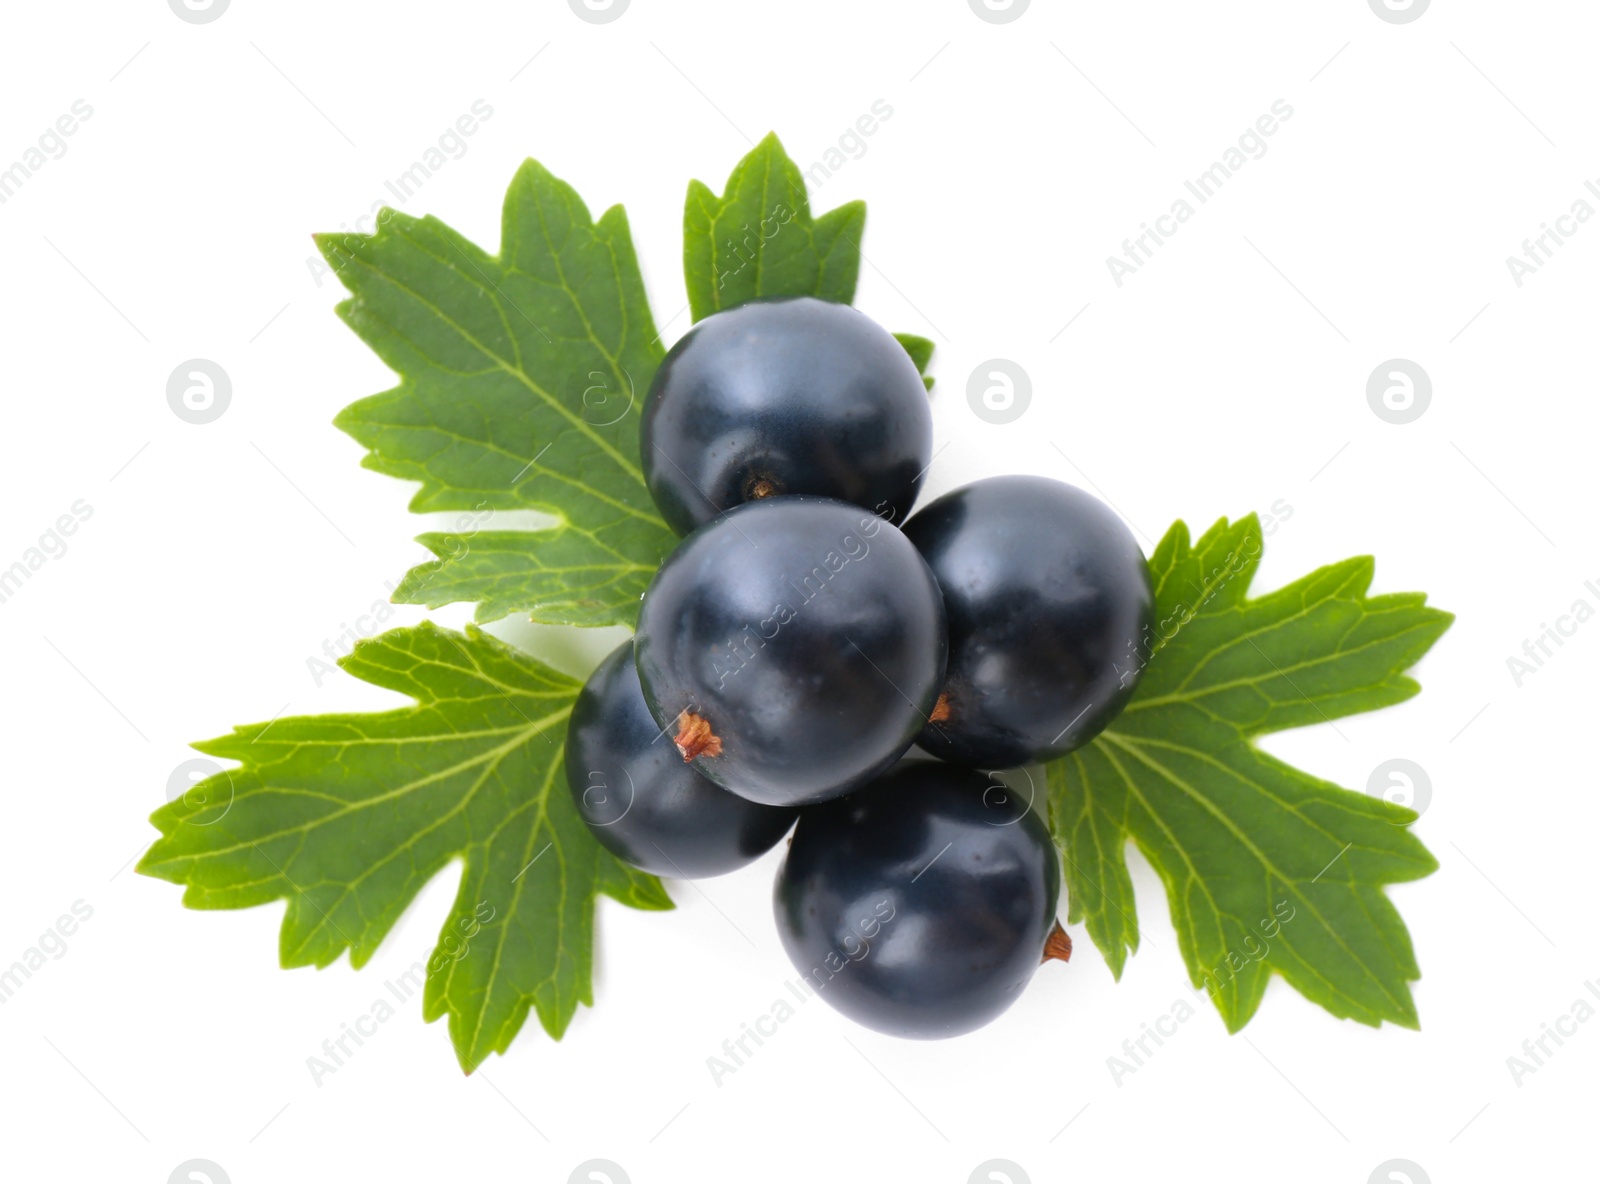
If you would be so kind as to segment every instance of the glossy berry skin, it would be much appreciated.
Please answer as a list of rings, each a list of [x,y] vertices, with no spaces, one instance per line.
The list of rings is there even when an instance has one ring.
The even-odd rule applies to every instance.
[[[565,765],[569,788],[579,813],[598,841],[620,859],[649,873],[686,879],[716,876],[746,865],[774,846],[793,824],[797,811],[756,804],[727,792],[685,765],[669,736],[662,736],[642,697],[630,639],[607,657],[591,676],[574,704],[567,735]]]
[[[777,877],[774,904],[780,939],[803,980],[835,1009],[866,1027],[900,1037],[930,1039],[959,1035],[987,1024],[1015,1002],[1039,966],[1055,921],[1060,885],[1060,862],[1045,825],[1036,813],[990,776],[940,763],[909,763],[854,793],[804,811]]]
[[[848,501],[901,523],[909,513],[931,457],[932,428],[926,388],[907,352],[889,333],[851,306],[803,297],[753,302],[707,316],[672,348],[656,373],[642,413],[641,458],[647,484],[665,520],[680,535],[749,500],[778,494],[808,494]]]
[[[898,529],[856,506],[817,498],[779,497],[742,505],[690,534],[666,560],[643,597],[636,638],[636,661],[650,712],[701,773],[741,796],[771,805],[794,806],[837,796],[883,772],[909,748],[936,701],[944,675],[945,619],[938,587],[917,552]]]
[[[1042,477],[1006,476],[978,481],[935,500],[909,520],[904,531],[925,557],[941,586],[949,619],[950,651],[942,708],[917,741],[927,752],[953,762],[986,769],[1005,768],[1057,757],[1090,741],[1119,713],[1133,693],[1146,659],[1155,603],[1146,561],[1128,528],[1108,506],[1078,488]]]

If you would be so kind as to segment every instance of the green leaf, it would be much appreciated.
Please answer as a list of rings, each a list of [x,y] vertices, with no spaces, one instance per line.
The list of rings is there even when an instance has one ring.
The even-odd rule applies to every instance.
[[[1409,698],[1420,689],[1406,674],[1454,619],[1415,594],[1368,596],[1374,561],[1366,556],[1330,565],[1265,596],[1246,598],[1263,549],[1260,526],[1254,515],[1232,524],[1220,520],[1193,545],[1182,521],[1172,527],[1151,558],[1158,622],[1147,666],[1130,705],[1095,742],[1047,766],[1053,829],[1065,856],[1071,921],[1083,921],[1117,977],[1140,939],[1124,848],[1130,838],[1160,874],[1192,983],[1210,993],[1231,1032],[1240,1029],[1254,1013],[1273,972],[1337,1017],[1418,1026],[1409,983],[1420,977],[1409,935],[1383,886],[1429,875],[1438,863],[1407,827],[1415,813],[1312,776],[1261,752],[1250,740],[1258,735],[1381,708]]]
[[[523,611],[535,620],[582,626],[601,626],[616,623],[623,617],[631,625],[640,594],[639,579],[642,569],[635,561],[625,560],[582,532],[554,528],[544,531],[484,531],[471,536],[432,532],[417,539],[439,558],[409,570],[394,591],[394,601],[436,607],[453,602],[476,601],[476,620],[490,621]]]
[[[692,319],[698,321],[720,310],[763,297],[810,296],[845,304],[853,302],[860,264],[860,243],[866,212],[864,202],[849,202],[813,220],[801,170],[787,155],[775,134],[770,134],[733,168],[722,197],[697,180],[689,182],[684,218],[684,267]]]
[[[721,197],[700,181],[690,181],[684,217],[684,262],[691,314],[694,321],[753,299],[806,296],[847,304],[853,301],[861,263],[860,244],[867,209],[861,201],[848,202],[813,220],[802,172],[771,133],[736,165]],[[935,381],[926,374],[935,346],[928,338],[903,333],[894,335],[908,351],[930,391]]]
[[[931,340],[914,334],[896,333],[895,337],[908,352],[920,373],[924,375],[923,380],[926,388],[931,390],[934,384],[934,379],[926,373],[935,349],[935,343]]]
[[[448,1013],[450,1037],[466,1072],[509,1046],[532,1006],[549,1035],[559,1039],[579,1004],[592,1004],[593,905],[600,892],[641,910],[673,907],[658,881],[619,862],[592,838],[570,799],[562,764],[565,725],[580,684],[472,627],[464,636],[426,623],[361,642],[340,665],[363,681],[410,696],[414,704],[379,713],[289,718],[239,728],[196,749],[241,765],[208,779],[151,816],[161,835],[137,866],[145,874],[184,885],[184,905],[199,909],[243,908],[283,899],[288,902],[279,936],[282,966],[328,965],[348,948],[352,967],[362,966],[427,881],[455,859],[464,863],[460,887],[427,970],[423,1014],[430,1021]]]
[[[548,531],[485,534],[463,529],[423,540],[441,558],[420,566],[402,583],[397,600],[434,605],[483,597],[479,621],[521,610],[544,622],[595,625],[633,622],[639,596],[675,539],[656,513],[641,477],[637,446],[640,405],[662,354],[623,210],[614,206],[595,222],[575,191],[530,159],[519,169],[504,200],[501,253],[492,256],[434,218],[383,211],[375,235],[325,234],[316,241],[353,296],[337,309],[342,318],[401,377],[398,386],[345,408],[335,423],[367,448],[366,468],[422,483],[410,505],[414,511],[540,511],[557,520]]]

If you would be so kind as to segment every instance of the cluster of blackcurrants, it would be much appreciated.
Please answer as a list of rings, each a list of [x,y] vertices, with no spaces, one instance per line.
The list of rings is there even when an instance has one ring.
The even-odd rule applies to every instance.
[[[1071,951],[1055,917],[1062,873],[1048,830],[1026,794],[1013,792],[992,773],[1058,757],[1092,740],[1128,702],[1140,673],[1154,604],[1147,565],[1129,530],[1104,504],[1072,486],[1040,477],[992,477],[953,491],[908,517],[932,456],[929,400],[917,367],[896,339],[852,307],[802,298],[748,303],[707,317],[670,350],[643,408],[641,451],[645,479],[665,520],[684,537],[644,593],[636,635],[599,665],[572,710],[565,761],[573,799],[597,839],[623,860],[648,872],[687,879],[721,874],[753,861],[795,827],[774,890],[781,941],[806,982],[845,1015],[882,1032],[923,1038],[956,1035],[987,1023],[1016,1000],[1042,961]],[[901,762],[914,744],[938,760]]]

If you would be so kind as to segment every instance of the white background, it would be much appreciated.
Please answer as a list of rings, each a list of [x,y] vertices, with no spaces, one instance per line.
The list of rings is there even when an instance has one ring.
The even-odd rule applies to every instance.
[[[1591,4],[1442,0],[1409,25],[1381,21],[1366,3],[1035,4],[1014,24],[986,24],[961,0],[774,5],[638,0],[615,24],[585,24],[560,0],[445,4],[236,0],[214,24],[186,24],[161,1],[7,5],[0,166],[17,158],[79,98],[94,114],[0,209],[5,370],[0,567],[9,566],[79,498],[94,514],[0,611],[8,794],[0,860],[0,964],[10,964],[79,899],[94,915],[0,1010],[4,1177],[164,1182],[182,1160],[213,1159],[233,1182],[494,1179],[564,1182],[580,1160],[613,1159],[634,1183],[835,1180],[964,1184],[979,1162],[1003,1156],[1035,1180],[1365,1181],[1382,1161],[1410,1159],[1436,1184],[1591,1174],[1600,1022],[1587,1023],[1519,1086],[1505,1064],[1596,981],[1594,692],[1600,624],[1586,624],[1518,687],[1506,660],[1600,581],[1593,526],[1597,224],[1588,224],[1519,288],[1504,262],[1599,179]],[[1099,488],[1144,536],[1282,504],[1257,589],[1354,553],[1377,555],[1376,591],[1423,589],[1460,618],[1417,672],[1425,693],[1394,709],[1267,740],[1271,751],[1355,789],[1393,756],[1425,768],[1433,797],[1416,830],[1443,863],[1434,877],[1393,889],[1419,951],[1421,1033],[1336,1022],[1277,981],[1241,1036],[1203,1009],[1139,1071],[1115,1084],[1106,1059],[1190,993],[1155,875],[1134,857],[1144,944],[1117,985],[1081,929],[1075,961],[1044,968],[1019,1006],[984,1031],[951,1043],[897,1043],[809,1003],[720,1088],[705,1061],[778,998],[790,970],[769,921],[774,854],[740,874],[673,891],[673,914],[599,906],[596,998],[558,1046],[530,1023],[508,1053],[464,1079],[440,1025],[408,1006],[319,1088],[305,1063],[430,944],[453,893],[454,870],[432,884],[367,969],[278,970],[279,905],[237,913],[184,911],[179,889],[130,870],[188,742],[275,715],[390,706],[393,697],[342,677],[314,683],[306,662],[421,556],[406,486],[366,471],[331,417],[391,377],[332,313],[339,285],[312,279],[310,233],[354,222],[478,98],[495,114],[409,202],[493,248],[505,182],[533,154],[601,209],[625,202],[664,339],[684,332],[679,215],[690,176],[714,185],[769,128],[808,166],[880,98],[894,114],[812,197],[819,210],[860,196],[871,208],[858,304],[888,326],[937,340],[933,494],[983,474],[1032,471]],[[1281,98],[1295,113],[1224,189],[1119,288],[1105,263]],[[984,424],[966,404],[966,377],[990,357],[1012,358],[1032,376],[1033,405],[1011,425]],[[166,405],[167,375],[191,357],[215,359],[233,378],[233,403],[214,424],[183,423]],[[1415,359],[1433,379],[1432,405],[1411,425],[1387,424],[1367,406],[1367,375],[1392,357]],[[578,674],[617,640],[501,628]]]

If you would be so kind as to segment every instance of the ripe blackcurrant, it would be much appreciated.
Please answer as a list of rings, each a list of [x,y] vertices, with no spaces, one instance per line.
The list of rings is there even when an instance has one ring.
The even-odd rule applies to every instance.
[[[1005,476],[977,481],[933,501],[906,524],[905,532],[926,559],[943,592],[950,632],[947,680],[934,716],[917,741],[926,751],[956,763],[990,770],[1050,759],[1089,742],[1118,714],[1131,696],[1146,661],[1153,614],[1153,594],[1146,562],[1130,531],[1108,506],[1073,486],[1041,477]]]
[[[715,876],[746,865],[772,847],[789,830],[797,811],[758,804],[728,793],[685,764],[670,738],[654,723],[641,693],[630,639],[608,656],[591,676],[574,704],[567,735],[565,762],[568,784],[579,813],[599,842],[626,863],[655,874],[683,878]]]
[[[1054,921],[1061,880],[1058,858],[1042,819],[1004,785],[983,774],[933,762],[908,764],[842,798],[803,810],[775,884],[775,913],[781,941],[805,982],[842,1014],[870,1028],[905,1038],[940,1038],[962,1034],[986,1024],[1016,1001],[1044,957],[1067,957],[1071,942]]]
[[[946,626],[939,590],[921,557],[896,527],[853,505],[810,497],[780,497],[744,504],[694,532],[668,557],[645,594],[638,623],[636,658],[644,695],[659,726],[668,729],[686,760],[721,786],[754,801],[789,807],[836,796],[886,770],[910,746],[935,704],[944,675]]]
[[[931,456],[931,418],[924,383],[905,349],[875,322],[848,305],[802,297],[753,302],[706,317],[673,347],[657,371],[641,416],[641,458],[647,484],[666,522],[681,535],[741,503],[779,494],[809,494],[852,502],[899,523],[908,515]]]

